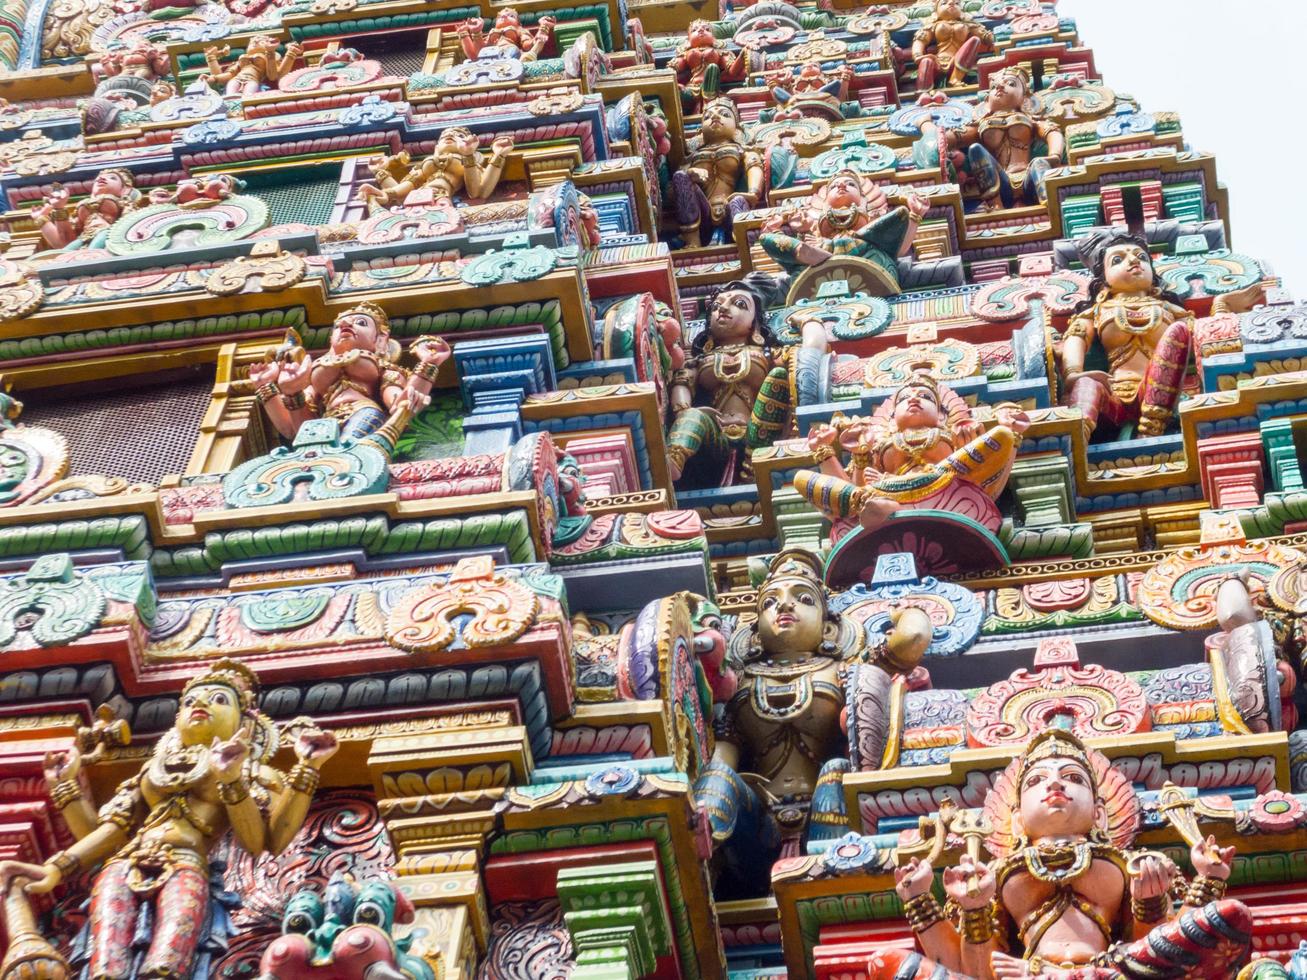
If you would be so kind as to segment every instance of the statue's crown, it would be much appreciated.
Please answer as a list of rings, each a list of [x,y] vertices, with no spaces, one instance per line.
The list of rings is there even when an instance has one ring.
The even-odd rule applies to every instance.
[[[896,401],[900,394],[912,388],[925,388],[931,391],[938,401],[940,394],[939,383],[928,371],[918,370],[913,372],[909,379],[903,383],[894,396]]]
[[[1064,728],[1054,727],[1042,731],[1029,742],[1023,754],[1021,767],[1018,780],[1018,786],[1022,785],[1028,771],[1038,762],[1052,758],[1061,758],[1072,759],[1084,767],[1097,792],[1097,777],[1087,748],[1077,736]]]
[[[822,586],[822,560],[815,554],[802,548],[790,548],[781,551],[774,557],[769,565],[766,580],[769,584],[779,580],[794,579],[813,585],[820,590]]]
[[[1033,84],[1030,75],[1024,68],[1017,66],[1007,66],[994,73],[991,77],[990,81],[991,87],[996,81],[1006,77],[1012,77],[1018,79],[1023,85],[1026,92],[1031,93]]]
[[[379,306],[371,302],[366,301],[358,304],[341,314],[342,316],[353,312],[362,312],[371,317],[376,324],[379,331],[388,335],[390,331],[390,324],[387,313]]]
[[[219,684],[229,687],[237,694],[242,711],[248,711],[255,707],[259,688],[258,676],[249,668],[236,660],[224,658],[214,662],[205,673],[198,675],[187,682],[182,692],[183,696],[192,688],[199,685]]]

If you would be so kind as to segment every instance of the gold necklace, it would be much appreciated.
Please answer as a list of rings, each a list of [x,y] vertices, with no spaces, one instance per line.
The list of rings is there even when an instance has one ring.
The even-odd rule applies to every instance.
[[[1092,848],[1089,840],[1070,845],[1027,846],[1023,854],[1025,865],[1030,874],[1040,881],[1056,884],[1064,883],[1075,879],[1088,870],[1092,860]]]

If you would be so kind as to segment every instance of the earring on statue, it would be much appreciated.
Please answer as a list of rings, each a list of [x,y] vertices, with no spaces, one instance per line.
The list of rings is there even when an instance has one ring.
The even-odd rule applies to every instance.
[[[764,346],[765,340],[759,331],[755,330],[752,335],[751,341],[754,346]]]

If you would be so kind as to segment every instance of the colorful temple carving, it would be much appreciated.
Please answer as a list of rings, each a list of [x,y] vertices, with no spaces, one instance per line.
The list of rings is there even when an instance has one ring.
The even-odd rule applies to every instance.
[[[411,0],[4,0],[0,31],[0,980],[954,980],[1307,979],[1307,729],[1299,727],[1307,660],[1306,307],[1233,239],[1216,159],[1186,141],[1178,114],[1111,89],[1072,20],[1050,0],[664,2],[596,0],[457,5]]]

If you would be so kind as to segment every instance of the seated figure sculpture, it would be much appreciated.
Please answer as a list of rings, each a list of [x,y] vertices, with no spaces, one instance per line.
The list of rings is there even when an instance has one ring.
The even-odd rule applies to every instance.
[[[764,196],[764,170],[762,154],[746,141],[738,109],[730,99],[722,98],[710,102],[703,110],[700,134],[689,141],[686,164],[672,176],[670,196],[683,240],[687,247],[699,247],[706,240],[720,242],[729,239],[735,216],[758,205]]]
[[[123,215],[142,206],[142,193],[135,187],[133,175],[125,169],[111,168],[100,172],[92,181],[89,194],[73,206],[67,189],[57,183],[52,186],[43,203],[33,211],[33,220],[41,223],[41,239],[50,249],[69,249],[92,243]]]
[[[668,66],[675,72],[683,103],[687,111],[697,111],[718,95],[720,83],[724,81],[738,81],[744,78],[747,67],[747,59],[744,52],[737,54],[728,53],[724,42],[716,38],[711,22],[704,20],[694,20],[687,29],[686,36]]]
[[[893,611],[890,631],[873,651],[863,651],[860,630],[831,611],[822,581],[820,558],[804,549],[786,549],[773,558],[757,596],[756,621],[731,638],[732,651],[744,650],[738,684],[718,727],[713,758],[695,783],[695,802],[706,813],[728,892],[741,894],[765,891],[772,859],[778,851],[782,832],[791,838],[803,832],[803,812],[830,760],[847,768],[841,717],[845,704],[844,670],[856,655],[882,665],[887,672],[908,672],[919,662],[931,640],[932,627],[928,614],[911,606]]]
[[[1065,140],[1059,127],[1040,116],[1034,105],[1029,75],[1022,68],[1009,67],[992,74],[988,91],[974,119],[965,126],[944,131],[945,146],[950,150],[964,155],[964,196],[977,202],[978,210],[995,210],[1021,204],[1042,203],[1045,199],[1044,179],[1049,168],[1061,164],[1065,150]],[[1043,156],[1031,157],[1036,140],[1043,142],[1047,152]]]
[[[818,61],[808,61],[795,74],[783,69],[768,76],[767,83],[777,107],[775,120],[798,119],[806,116],[837,120],[842,118],[841,104],[848,98],[849,83],[853,76],[853,70],[846,65],[828,72]]]
[[[942,82],[949,85],[963,84],[969,71],[974,67],[981,54],[994,49],[993,33],[963,12],[961,0],[935,0],[933,14],[913,38],[911,53],[917,68],[917,90],[924,92]]]
[[[315,358],[305,354],[292,330],[281,350],[264,362],[253,365],[249,373],[258,398],[273,425],[286,440],[293,440],[301,424],[312,418],[332,418],[340,421],[342,442],[371,439],[388,452],[410,417],[429,405],[431,389],[440,365],[452,355],[445,340],[426,337],[415,340],[412,349],[419,363],[413,372],[399,366],[399,344],[391,339],[389,321],[384,311],[370,303],[363,303],[338,315],[333,325],[328,352]]]
[[[795,489],[834,522],[833,539],[852,529],[855,519],[866,529],[875,529],[903,507],[922,507],[958,512],[996,530],[998,514],[992,503],[1005,487],[1028,417],[1017,406],[1005,404],[994,409],[1000,424],[987,430],[972,419],[965,401],[924,372],[918,372],[879,407],[871,419],[837,417],[832,425],[815,425],[807,438],[821,471],[799,470],[794,477]],[[846,470],[839,460],[836,444],[852,452],[851,468]]]
[[[1078,244],[1083,262],[1093,275],[1089,298],[1073,316],[1063,336],[1062,361],[1065,404],[1080,409],[1087,438],[1105,421],[1118,428],[1133,422],[1137,436],[1161,436],[1175,415],[1181,384],[1190,355],[1194,318],[1174,295],[1164,290],[1144,240],[1124,232],[1106,231],[1089,235]],[[1086,355],[1097,339],[1107,356],[1108,371],[1086,370]]]
[[[891,209],[885,191],[872,180],[847,169],[836,173],[812,197],[804,209],[787,211],[771,217],[763,224],[759,242],[764,251],[791,273],[820,265],[834,256],[847,255],[866,259],[882,266],[897,284],[896,259],[910,251],[921,219],[930,207],[927,200],[913,193],[907,195],[905,204]]]
[[[479,138],[464,127],[449,127],[441,133],[430,155],[414,166],[407,150],[372,161],[374,183],[364,184],[358,190],[357,197],[372,213],[409,204],[417,191],[425,190],[430,203],[439,206],[451,206],[455,195],[463,192],[470,200],[484,200],[493,193],[501,177],[509,153],[514,147],[510,136],[498,136],[492,143],[489,157],[479,151]]]
[[[45,763],[52,796],[77,841],[41,866],[11,860],[0,863],[0,883],[11,897],[6,905],[13,937],[14,902],[9,883],[27,878],[26,893],[43,894],[104,863],[94,875],[88,918],[71,962],[87,976],[120,980],[190,977],[197,957],[211,944],[224,948],[226,915],[219,906],[231,899],[210,876],[209,850],[230,830],[238,846],[254,855],[282,852],[302,826],[320,778],[321,767],[337,750],[336,736],[304,723],[295,739],[296,764],[286,775],[270,764],[282,740],[275,724],[257,709],[258,682],[253,672],[236,661],[220,660],[185,684],[174,726],[158,740],[140,773],[123,781],[111,799],[98,812],[78,781],[83,758],[77,749],[51,755]],[[60,958],[51,947],[46,962]]]
[[[510,48],[522,62],[536,61],[549,39],[556,22],[555,17],[545,15],[539,18],[536,30],[522,27],[517,9],[509,7],[499,10],[489,34],[483,34],[482,19],[474,17],[460,24],[457,31],[463,51],[468,58],[476,58],[485,47]]]
[[[251,95],[272,87],[285,75],[290,72],[303,53],[303,48],[297,43],[289,43],[283,56],[277,56],[278,39],[271,35],[257,35],[249,39],[245,49],[232,65],[224,67],[221,61],[232,53],[229,45],[204,48],[204,58],[209,71],[203,78],[211,83],[224,84],[225,95]]]
[[[788,368],[794,347],[778,352],[768,325],[766,307],[778,298],[784,281],[756,271],[743,280],[727,283],[711,302],[705,330],[693,342],[685,366],[673,372],[669,400],[675,416],[668,435],[667,450],[672,478],[678,481],[693,459],[701,477],[728,486],[747,467],[746,451],[770,444],[784,431],[791,405]],[[827,343],[824,326],[814,321],[803,327],[801,346],[824,353]]]
[[[929,862],[913,857],[896,870],[896,890],[924,954],[897,949],[872,955],[867,974],[874,980],[1004,980],[1026,976],[1054,980],[1112,980],[1116,978],[1230,978],[1250,956],[1252,916],[1242,903],[1223,899],[1235,848],[1218,846],[1211,836],[1194,843],[1189,856],[1197,877],[1188,885],[1179,914],[1172,912],[1171,889],[1181,872],[1160,852],[1128,852],[1139,831],[1139,806],[1130,782],[1100,753],[1085,747],[1075,735],[1056,726],[1038,734],[997,779],[985,800],[985,816],[992,830],[986,843],[995,860],[987,863],[967,854],[943,875],[944,890],[958,914],[950,918],[931,893],[934,870]]]

